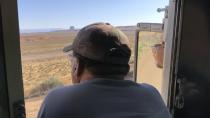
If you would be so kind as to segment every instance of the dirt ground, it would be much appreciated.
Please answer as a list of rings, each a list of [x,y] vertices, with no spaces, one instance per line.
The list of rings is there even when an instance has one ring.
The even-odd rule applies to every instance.
[[[144,52],[141,55],[141,59],[139,61],[138,65],[137,82],[140,83],[147,83],[153,85],[160,93],[161,88],[162,74],[163,70],[157,67],[156,67],[154,58],[153,57],[151,49],[147,49],[141,52]]]
[[[26,118],[37,118],[38,112],[44,98],[44,96],[40,97],[38,97],[30,99],[26,99],[25,101],[26,113]]]

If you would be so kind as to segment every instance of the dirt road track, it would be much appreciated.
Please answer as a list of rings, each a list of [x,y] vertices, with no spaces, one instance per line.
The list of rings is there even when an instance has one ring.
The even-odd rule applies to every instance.
[[[145,49],[141,55],[141,59],[139,60],[138,67],[138,78],[137,82],[142,83],[148,83],[152,85],[157,88],[160,93],[161,86],[162,76],[162,69],[161,69],[157,67],[156,67],[154,59],[152,53],[151,49]]]
[[[42,97],[38,97],[25,100],[26,112],[26,118],[37,118],[37,115],[40,107],[44,98],[43,95]]]

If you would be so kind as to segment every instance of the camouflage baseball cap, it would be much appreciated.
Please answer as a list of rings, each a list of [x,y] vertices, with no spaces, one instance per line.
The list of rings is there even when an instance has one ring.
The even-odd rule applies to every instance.
[[[95,23],[85,27],[80,30],[74,40],[72,45],[68,45],[64,47],[63,51],[66,52],[72,51],[81,56],[98,62],[114,64],[128,64],[131,54],[130,46],[129,45],[129,41],[127,37],[123,32],[109,24],[110,23]]]

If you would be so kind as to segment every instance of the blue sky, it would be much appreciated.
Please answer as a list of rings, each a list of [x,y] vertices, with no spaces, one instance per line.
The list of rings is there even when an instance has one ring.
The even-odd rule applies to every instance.
[[[20,29],[32,29],[55,28],[68,28],[71,26],[75,26],[76,28],[80,28],[88,24],[95,22],[108,22],[116,26],[136,25],[139,22],[162,22],[163,17],[165,13],[157,13],[157,8],[162,7],[168,5],[169,0],[18,0],[19,19]]]

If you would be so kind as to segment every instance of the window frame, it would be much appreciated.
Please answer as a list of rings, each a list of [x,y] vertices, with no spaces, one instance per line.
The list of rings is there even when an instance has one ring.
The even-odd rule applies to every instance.
[[[2,0],[0,1],[1,9],[1,20],[2,27],[0,27],[2,30],[1,34],[3,50],[1,50],[1,56],[3,53],[3,57],[4,63],[3,61],[4,70],[3,74],[0,76],[5,78],[4,87],[4,88],[7,92],[8,96],[3,102],[7,103],[7,100],[8,102],[7,106],[8,108],[9,109],[4,112],[5,115],[7,116],[3,118],[11,117],[9,118],[20,117],[24,117],[25,115],[24,101],[23,84],[22,74],[21,63],[20,42],[19,35],[18,15],[17,4],[17,0]],[[10,115],[7,115],[5,114],[9,114]]]

